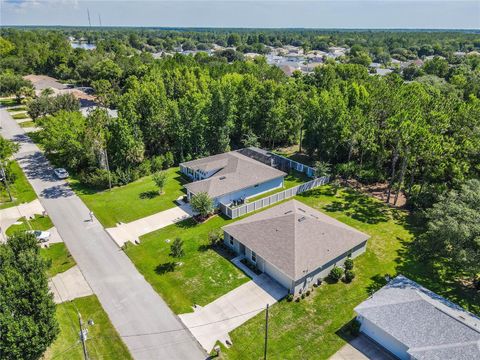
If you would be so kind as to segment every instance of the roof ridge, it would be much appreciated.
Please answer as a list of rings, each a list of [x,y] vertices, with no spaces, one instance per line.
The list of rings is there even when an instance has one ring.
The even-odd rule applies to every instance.
[[[469,341],[461,342],[463,341],[453,343],[437,345],[426,346],[422,347],[409,348],[407,352],[414,351],[423,351],[435,349],[443,349],[461,346],[470,345],[478,345],[480,351],[480,340],[471,340],[473,341]]]

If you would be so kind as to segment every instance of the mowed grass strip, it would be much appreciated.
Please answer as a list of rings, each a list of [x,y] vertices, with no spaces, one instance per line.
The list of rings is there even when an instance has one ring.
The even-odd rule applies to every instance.
[[[22,223],[17,225],[11,225],[6,231],[6,235],[9,236],[13,235],[16,232],[20,232],[32,230],[40,230],[42,231],[47,230],[53,227],[53,224],[49,217],[35,214],[33,219],[28,220],[24,217],[20,218],[17,222]]]
[[[13,119],[18,120],[25,119],[29,118],[28,114],[24,112],[19,112],[21,113],[18,113],[11,115]]]
[[[51,261],[51,266],[47,272],[47,277],[52,277],[60,273],[64,272],[73,267],[76,263],[64,243],[56,243],[51,245],[47,248],[43,248],[39,251],[42,257]]]
[[[94,213],[97,218],[105,227],[114,227],[119,222],[127,223],[156,213],[177,206],[174,202],[177,198],[185,194],[183,191],[183,186],[187,181],[181,174],[178,168],[171,168],[167,170],[168,179],[163,194],[159,194],[158,189],[153,181],[151,176],[147,176],[140,179],[127,185],[113,188],[112,190],[96,191],[83,186],[77,181],[73,180],[70,182],[73,188],[86,204]]]
[[[203,306],[250,280],[239,269],[229,261],[230,257],[220,248],[212,249],[209,245],[208,235],[211,230],[218,229],[229,222],[218,215],[201,224],[197,224],[193,219],[189,219],[143,236],[140,245],[128,245],[125,251],[137,268],[146,279],[168,304],[176,314],[191,312],[194,304]],[[170,244],[178,237],[184,241],[185,256],[179,258],[170,257]]]
[[[354,260],[356,277],[352,283],[323,284],[313,291],[311,295],[298,303],[284,300],[270,308],[268,357],[276,359],[328,359],[346,343],[345,327],[354,317],[354,307],[366,299],[371,293],[385,284],[384,275],[401,273],[478,314],[480,310],[480,296],[471,292],[467,292],[451,279],[440,278],[427,264],[414,261],[409,250],[415,229],[407,213],[399,210],[391,210],[378,201],[350,190],[336,190],[330,186],[324,186],[296,198],[301,201],[328,214],[333,217],[370,235],[367,247],[367,252]],[[222,359],[263,359],[265,315],[263,312],[230,333],[234,345],[229,349],[223,349]]]
[[[55,359],[84,360],[82,346],[79,340],[79,334],[77,310],[79,311],[88,331],[88,338],[86,342],[87,351],[91,359],[116,360],[120,359],[125,360],[132,359],[130,353],[108,318],[100,303],[95,295],[79,298],[71,302],[67,302],[57,305],[56,315],[60,328],[60,332],[58,337],[44,355],[44,360]],[[87,323],[90,318],[94,321],[94,325],[88,325]]]
[[[11,193],[14,200],[10,201],[8,194],[4,185],[0,185],[0,209],[2,209],[18,205],[19,204],[32,201],[36,199],[36,195],[33,189],[24,174],[17,162],[13,162],[10,164],[10,168],[13,174],[15,180],[9,184]]]

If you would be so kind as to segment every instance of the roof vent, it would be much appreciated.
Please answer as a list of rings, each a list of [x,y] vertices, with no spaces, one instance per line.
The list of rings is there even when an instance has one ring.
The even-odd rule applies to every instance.
[[[227,179],[226,178],[226,176],[222,176],[218,179],[221,180]]]
[[[305,218],[304,216],[300,218],[299,217],[298,222],[302,222],[302,221],[306,220],[306,216]]]
[[[285,215],[293,212],[294,211],[291,210],[287,211],[284,213]]]
[[[298,208],[298,210],[304,212],[305,214],[306,211],[304,209],[300,208]]]

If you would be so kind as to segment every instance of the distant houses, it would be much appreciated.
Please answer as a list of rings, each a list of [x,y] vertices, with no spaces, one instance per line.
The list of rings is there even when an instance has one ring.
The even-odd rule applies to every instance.
[[[467,360],[480,359],[480,318],[466,311],[460,307],[403,276],[398,276],[392,280],[368,299],[356,307],[357,319],[361,324],[360,331],[379,344],[400,360]]]

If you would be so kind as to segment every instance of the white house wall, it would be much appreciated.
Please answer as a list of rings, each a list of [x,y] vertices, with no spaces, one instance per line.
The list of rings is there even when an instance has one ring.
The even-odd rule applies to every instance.
[[[273,179],[263,183],[260,183],[256,186],[251,186],[251,187],[234,192],[218,197],[214,199],[217,205],[220,203],[226,204],[230,204],[234,200],[238,200],[242,198],[246,198],[254,196],[279,188],[283,188],[283,183],[284,177],[278,177],[280,178]]]
[[[408,349],[405,345],[396,339],[368,320],[358,315],[357,319],[361,324],[360,331],[366,335],[386,349],[397,357],[402,360],[410,360],[411,358],[409,354],[407,353]]]

